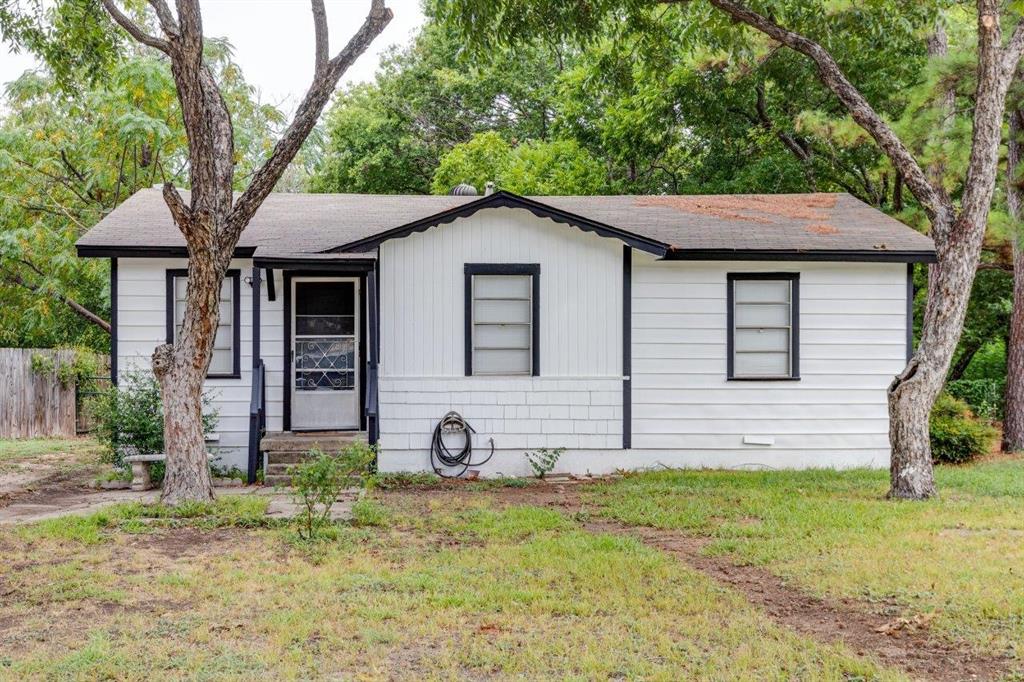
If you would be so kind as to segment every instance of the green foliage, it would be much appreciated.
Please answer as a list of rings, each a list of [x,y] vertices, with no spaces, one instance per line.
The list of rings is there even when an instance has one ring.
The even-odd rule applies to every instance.
[[[456,146],[441,159],[431,186],[433,193],[444,194],[461,182],[467,182],[482,191],[488,181],[494,181],[498,188],[525,195],[541,195],[564,194],[588,195],[601,192],[605,188],[606,174],[600,163],[573,140],[532,141],[513,148],[496,131],[475,135],[470,141]]]
[[[524,453],[528,462],[537,478],[542,479],[554,469],[559,459],[565,451],[565,448],[540,448],[538,450]]]
[[[946,382],[946,391],[955,398],[964,401],[977,416],[990,421],[1000,421],[1004,417],[1006,377],[994,379],[964,379]]]
[[[164,427],[162,401],[158,383],[151,373],[139,371],[130,371],[121,374],[119,386],[110,388],[95,398],[91,407],[97,420],[95,437],[105,447],[112,462],[118,468],[124,468],[123,457],[131,451],[140,454],[161,453],[164,448]],[[216,425],[219,415],[212,408],[212,396],[206,393],[203,398],[203,423],[204,433],[211,433]],[[154,466],[154,474],[159,474],[158,467]]]
[[[74,301],[102,319],[109,319],[109,265],[106,259],[77,259],[73,243],[86,231],[130,195],[165,179],[183,186],[187,179],[187,147],[174,83],[167,60],[146,52],[117,55],[112,63],[105,63],[103,79],[91,85],[87,80],[66,91],[52,71],[29,71],[5,87],[0,109],[0,346],[33,347],[80,346],[104,353],[110,346],[107,332],[75,312],[66,301]],[[231,59],[230,47],[221,42],[210,41],[206,57],[232,111],[240,185],[267,154],[284,118],[274,109],[261,104]],[[79,0],[63,0],[56,5],[65,9],[84,2]],[[89,2],[102,16],[106,13],[97,3]],[[58,30],[44,23],[40,30]],[[108,26],[111,36],[120,33]]]
[[[294,497],[301,510],[298,520],[298,532],[301,539],[308,541],[314,540],[329,523],[332,506],[344,488],[352,483],[353,476],[361,478],[367,474],[376,456],[375,449],[365,443],[355,442],[336,455],[331,455],[316,449],[309,451],[309,459],[290,468],[289,473],[294,491]]]
[[[31,367],[34,373],[42,375],[55,375],[62,386],[66,388],[70,386],[88,387],[97,376],[100,369],[99,361],[96,355],[88,350],[74,349],[70,361],[56,362],[53,356],[41,353],[34,353],[31,358]]]
[[[989,452],[997,433],[993,427],[977,419],[966,403],[943,392],[938,398],[933,408],[930,420],[930,434],[932,454],[934,462],[957,464],[968,462]]]

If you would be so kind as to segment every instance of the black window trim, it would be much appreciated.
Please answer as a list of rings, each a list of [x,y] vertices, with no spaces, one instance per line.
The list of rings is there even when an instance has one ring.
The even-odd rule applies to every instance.
[[[727,381],[800,381],[800,376],[800,294],[799,290],[800,274],[789,272],[745,272],[741,273],[727,273]],[[736,281],[750,281],[752,280],[786,280],[791,282],[790,320],[791,333],[790,338],[790,356],[791,360],[790,377],[750,377],[734,376],[734,289]]]
[[[241,379],[240,345],[241,347],[240,300],[241,287],[240,282],[240,269],[229,269],[224,278],[232,280],[232,331],[233,335],[232,364],[232,373],[207,374],[207,379]],[[166,327],[165,341],[170,344],[174,342],[174,280],[178,277],[188,277],[188,269],[166,269],[165,323]]]
[[[472,362],[473,351],[472,336],[472,278],[476,275],[528,275],[532,277],[531,312],[531,372],[529,376],[540,377],[540,364],[539,360],[540,350],[540,288],[539,284],[540,264],[494,263],[465,263],[464,268],[464,357],[465,377],[474,376]],[[491,377],[505,375],[485,375]],[[506,375],[510,376],[526,376],[524,375]]]

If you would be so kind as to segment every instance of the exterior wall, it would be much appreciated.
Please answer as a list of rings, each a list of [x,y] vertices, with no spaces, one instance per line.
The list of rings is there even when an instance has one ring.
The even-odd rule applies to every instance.
[[[134,370],[150,371],[151,357],[154,348],[166,341],[166,270],[187,268],[187,259],[121,258],[118,263],[118,295],[117,302],[118,340],[117,349],[119,373],[123,383],[125,373]],[[251,260],[234,260],[231,267],[241,270],[240,303],[240,379],[207,379],[206,386],[220,415],[215,433],[219,439],[211,442],[211,452],[215,454],[219,466],[236,466],[244,471],[247,464],[247,454],[252,368],[252,289],[245,281],[251,274]],[[267,335],[268,316],[264,313],[264,339]],[[268,383],[268,401],[271,395],[273,383]],[[279,360],[281,353],[279,340],[277,354]]]
[[[622,243],[513,209],[491,209],[427,231],[384,243],[380,248],[381,291],[380,432],[380,469],[385,470],[428,470],[432,429],[448,410],[458,410],[477,431],[473,446],[480,457],[490,451],[489,440],[494,439],[496,454],[484,472],[517,475],[528,472],[523,450],[559,446],[590,454],[622,447]],[[540,263],[540,377],[464,377],[464,263]]]
[[[284,272],[277,268],[273,272],[275,283],[276,300],[268,301],[268,293],[267,270],[263,271],[261,307],[261,357],[265,364],[266,394],[266,428],[268,432],[279,432],[283,430],[284,387],[284,300],[288,293],[284,288]]]
[[[783,262],[668,262],[634,251],[632,284],[632,449],[622,449],[621,316],[621,244],[505,209],[502,213],[488,212],[382,245],[381,470],[428,470],[431,430],[448,409],[458,410],[478,430],[473,443],[477,459],[487,454],[493,437],[497,453],[482,473],[516,475],[530,472],[522,451],[542,447],[567,447],[557,469],[582,475],[650,467],[817,467],[888,466],[889,456],[886,386],[906,362],[906,264]],[[463,378],[463,266],[464,262],[541,262],[541,378]],[[726,381],[726,280],[728,272],[800,272],[800,381]],[[747,436],[772,445],[745,444]]]
[[[775,467],[846,466],[888,466],[889,454],[886,387],[906,363],[906,264],[865,263],[660,262],[639,252],[633,258],[632,445],[626,460],[678,466],[728,466],[759,465]],[[726,276],[729,272],[800,272],[800,381],[726,381]],[[744,444],[744,436],[774,438],[771,446]]]

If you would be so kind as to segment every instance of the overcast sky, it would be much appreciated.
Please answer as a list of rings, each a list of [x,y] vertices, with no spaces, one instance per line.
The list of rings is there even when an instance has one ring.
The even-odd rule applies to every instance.
[[[206,36],[227,38],[234,47],[236,60],[241,66],[248,81],[260,89],[262,101],[280,105],[288,111],[292,110],[310,82],[313,66],[313,26],[309,1],[304,0],[201,0]],[[424,20],[419,0],[386,0],[395,17],[383,33],[343,77],[343,81],[371,81],[382,53],[392,44],[406,44]],[[369,0],[325,0],[329,27],[332,55],[340,50],[362,22],[369,9]],[[25,70],[35,65],[30,57],[10,53],[5,44],[0,46],[0,84],[16,78]]]

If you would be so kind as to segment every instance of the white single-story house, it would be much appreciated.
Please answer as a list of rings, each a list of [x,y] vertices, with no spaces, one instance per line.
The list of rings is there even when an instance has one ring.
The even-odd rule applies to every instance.
[[[912,353],[913,264],[935,261],[932,240],[846,194],[707,196],[519,196],[501,190],[484,196],[418,196],[271,194],[242,236],[223,290],[222,318],[207,384],[220,414],[215,445],[222,462],[257,474],[263,434],[354,432],[378,445],[381,471],[430,471],[434,427],[452,409],[473,427],[474,461],[494,452],[481,474],[528,474],[527,450],[565,448],[557,469],[582,475],[649,467],[887,467],[890,458],[886,388]],[[174,338],[188,267],[185,245],[157,188],[134,194],[78,241],[78,254],[111,259],[113,373],[147,366],[154,347]]]

